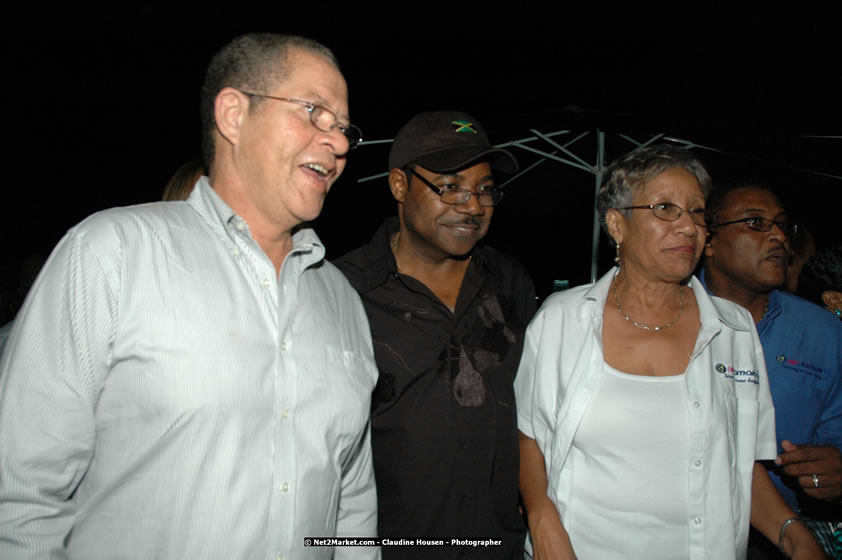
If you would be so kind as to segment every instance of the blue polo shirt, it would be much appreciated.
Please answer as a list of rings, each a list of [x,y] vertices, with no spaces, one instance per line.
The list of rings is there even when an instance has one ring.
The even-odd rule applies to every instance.
[[[775,289],[769,295],[769,306],[756,328],[764,351],[773,403],[775,407],[776,431],[779,453],[781,441],[785,439],[797,444],[832,445],[842,450],[842,323],[828,311],[801,298]],[[793,509],[797,510],[796,493],[784,484],[775,473],[770,471],[773,482]],[[704,270],[698,276],[704,285]]]

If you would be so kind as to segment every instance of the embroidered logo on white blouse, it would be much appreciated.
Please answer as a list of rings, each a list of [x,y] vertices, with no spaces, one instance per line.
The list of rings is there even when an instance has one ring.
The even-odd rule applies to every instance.
[[[732,379],[737,383],[748,383],[759,384],[759,373],[755,370],[742,370],[719,363],[714,366],[715,371],[721,374],[727,379]]]

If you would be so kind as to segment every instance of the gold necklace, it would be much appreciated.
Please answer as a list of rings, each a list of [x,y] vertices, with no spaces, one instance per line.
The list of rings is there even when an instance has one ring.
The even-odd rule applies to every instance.
[[[630,318],[622,309],[617,295],[616,280],[613,283],[613,293],[617,309],[622,314],[626,321],[631,322],[635,327],[652,332],[657,332],[669,328],[679,321],[683,310],[683,286],[679,286],[680,303],[679,310],[677,317],[667,324],[662,326],[656,326],[652,327],[638,322]]]
[[[393,234],[390,240],[390,248],[394,258],[396,266],[397,272],[401,274],[400,266],[398,262],[397,250],[399,245],[401,232],[398,231],[394,234]],[[472,260],[472,255],[469,255],[467,259],[468,263]]]
[[[400,238],[400,231],[398,231],[392,235],[390,242],[390,248],[394,258],[396,266],[397,272],[400,273],[400,265],[398,264],[397,251],[398,246]]]
[[[397,231],[396,233],[391,236],[390,247],[392,253],[396,258],[396,253],[399,242],[401,232]]]

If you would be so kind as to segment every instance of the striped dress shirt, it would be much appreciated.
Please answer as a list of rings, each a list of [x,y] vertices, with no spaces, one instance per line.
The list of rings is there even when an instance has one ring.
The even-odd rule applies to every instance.
[[[311,229],[298,230],[279,274],[252,237],[245,221],[234,213],[202,177],[188,201],[158,203],[108,210],[91,216],[68,232],[50,257],[19,314],[0,365],[0,558],[154,559],[280,559],[379,558],[379,549],[366,547],[305,547],[305,536],[373,536],[376,531],[376,498],[371,460],[369,425],[370,394],[377,376],[366,317],[358,297],[341,273],[324,259],[324,247]]]

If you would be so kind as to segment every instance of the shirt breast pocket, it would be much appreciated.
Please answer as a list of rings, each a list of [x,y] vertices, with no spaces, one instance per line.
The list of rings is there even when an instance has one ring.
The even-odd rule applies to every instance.
[[[756,443],[757,437],[759,405],[757,401],[737,398],[729,395],[726,400],[726,406],[728,413],[729,430],[733,434],[729,444],[734,464],[740,473],[752,472],[756,456]]]
[[[373,364],[357,355],[355,352],[330,345],[325,345],[325,366],[324,374],[320,380],[321,391],[326,397],[326,403],[329,408],[328,413],[332,417],[331,428],[337,440],[352,446],[360,434],[369,419],[371,393],[374,383]]]

